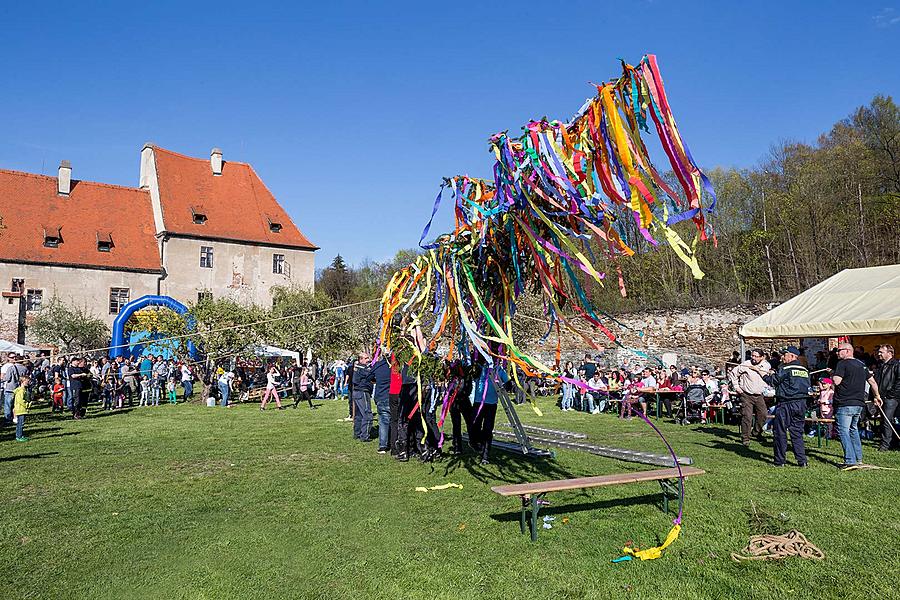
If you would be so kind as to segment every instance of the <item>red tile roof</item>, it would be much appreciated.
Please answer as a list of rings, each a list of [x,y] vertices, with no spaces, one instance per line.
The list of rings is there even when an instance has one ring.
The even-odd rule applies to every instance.
[[[209,159],[196,159],[154,146],[154,151],[164,227],[167,232],[206,238],[223,239],[310,249],[318,249],[297,227],[249,164],[231,161],[223,161],[222,175],[213,175]],[[206,215],[206,222],[199,224],[194,222],[194,212]],[[270,223],[281,224],[280,232],[273,232]]]
[[[0,169],[0,215],[6,228],[0,231],[0,261],[4,260],[162,272],[149,193],[139,189],[72,179],[70,196],[64,197],[57,195],[57,178]],[[54,234],[58,228],[63,240],[57,248],[44,247],[45,232]],[[110,252],[98,252],[98,235],[102,240],[107,233],[111,236],[113,244]]]

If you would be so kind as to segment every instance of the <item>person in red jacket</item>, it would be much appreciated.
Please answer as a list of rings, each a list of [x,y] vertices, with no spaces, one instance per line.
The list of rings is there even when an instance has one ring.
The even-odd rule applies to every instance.
[[[390,368],[389,403],[390,418],[389,433],[389,446],[391,456],[396,456],[399,451],[397,441],[398,434],[400,393],[402,384],[402,378],[400,372],[399,364],[395,355],[391,355],[389,360]]]
[[[63,411],[64,409],[63,404],[65,387],[62,383],[59,374],[54,378],[54,383],[52,387],[52,408],[51,412]]]

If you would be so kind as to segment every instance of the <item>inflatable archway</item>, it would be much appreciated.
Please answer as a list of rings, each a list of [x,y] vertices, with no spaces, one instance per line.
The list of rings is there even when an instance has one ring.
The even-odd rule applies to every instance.
[[[183,304],[168,296],[146,295],[127,303],[120,311],[113,323],[110,357],[115,358],[119,356],[137,355],[143,347],[143,344],[135,344],[127,343],[125,339],[125,325],[129,318],[137,311],[150,306],[156,306],[169,309],[178,314],[186,314],[188,310]],[[188,341],[186,346],[191,359],[197,359],[199,353],[193,342]],[[187,318],[188,330],[193,330],[195,326],[193,319]],[[152,344],[152,339],[148,338],[147,342]]]

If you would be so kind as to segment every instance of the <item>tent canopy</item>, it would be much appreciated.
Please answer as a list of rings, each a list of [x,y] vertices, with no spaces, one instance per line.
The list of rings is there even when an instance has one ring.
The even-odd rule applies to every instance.
[[[4,340],[0,340],[0,352],[5,353],[12,352],[21,355],[32,352],[36,352],[40,350],[37,348],[8,341]]]
[[[258,356],[275,356],[288,358],[292,358],[298,366],[301,364],[299,352],[284,349],[272,346],[264,345],[255,348],[254,351]]]
[[[796,296],[741,327],[740,335],[745,338],[826,337],[896,333],[900,331],[900,264],[844,270]]]

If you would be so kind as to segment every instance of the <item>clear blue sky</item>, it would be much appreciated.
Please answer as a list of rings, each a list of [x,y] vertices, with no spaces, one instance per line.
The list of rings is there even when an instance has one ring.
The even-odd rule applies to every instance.
[[[320,247],[316,266],[323,267],[339,252],[352,263],[389,258],[397,248],[415,246],[442,177],[457,174],[490,175],[486,138],[500,129],[515,132],[531,117],[568,118],[593,91],[589,84],[619,74],[618,56],[635,63],[646,53],[657,53],[675,116],[695,158],[704,166],[753,166],[778,139],[811,140],[877,93],[900,95],[900,3],[884,1],[728,2],[605,1],[577,2],[345,2],[334,0],[314,5],[302,2],[279,6],[256,2],[3,3],[0,50],[6,69],[0,100],[0,168],[53,173],[61,158],[73,161],[73,177],[136,186],[140,151],[144,141],[203,158],[217,145],[228,159],[250,162],[301,228]],[[448,210],[433,231],[441,231],[449,221]]]

